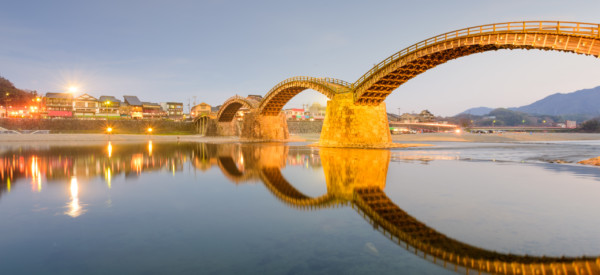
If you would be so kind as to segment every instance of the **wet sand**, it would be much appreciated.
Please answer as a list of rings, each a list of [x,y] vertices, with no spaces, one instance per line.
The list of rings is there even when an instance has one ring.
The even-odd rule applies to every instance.
[[[471,142],[494,143],[511,142],[534,141],[557,141],[580,140],[600,140],[600,133],[595,133],[591,134],[585,133],[515,133],[489,134],[479,134],[463,133],[459,134],[451,133],[427,133],[423,134],[392,135],[393,142],[427,142],[440,141],[463,142]],[[318,141],[319,137],[319,134],[302,134],[291,136],[297,139],[304,139],[308,141]]]
[[[398,135],[392,135],[392,139],[397,142],[408,141],[444,141],[467,142],[488,142],[492,143],[503,142],[519,142],[542,141],[558,141],[581,140],[600,140],[600,134],[596,133],[588,134],[590,133],[532,133],[517,132],[513,133],[489,134],[479,134],[463,133],[459,134],[453,133],[436,133],[420,134]]]

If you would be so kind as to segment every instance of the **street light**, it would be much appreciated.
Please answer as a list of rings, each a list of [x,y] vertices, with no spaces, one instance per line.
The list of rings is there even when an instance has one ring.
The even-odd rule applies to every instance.
[[[110,127],[109,127],[106,129],[107,133],[110,133],[108,134],[112,133],[113,129]]]

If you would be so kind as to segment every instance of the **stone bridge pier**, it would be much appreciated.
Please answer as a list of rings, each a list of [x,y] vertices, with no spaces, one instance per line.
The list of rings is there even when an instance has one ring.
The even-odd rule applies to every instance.
[[[271,116],[267,115],[261,115],[258,110],[252,110],[244,116],[242,127],[241,137],[245,139],[256,140],[285,140],[289,138],[289,133],[287,125],[287,121],[285,115],[282,113],[278,115]]]
[[[335,94],[332,99],[328,101],[327,105],[326,114],[319,142],[319,145],[325,147],[345,147],[368,148],[380,148],[393,147],[391,135],[389,128],[385,103],[383,102],[375,106],[369,105],[355,105],[352,93]]]

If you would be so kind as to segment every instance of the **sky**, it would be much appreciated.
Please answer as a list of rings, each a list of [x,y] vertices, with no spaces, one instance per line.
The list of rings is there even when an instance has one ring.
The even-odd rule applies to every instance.
[[[22,89],[35,90],[41,93],[66,91],[72,85],[95,97],[102,95],[136,95],[143,101],[159,102],[170,101],[205,103],[217,106],[233,95],[266,94],[273,86],[289,77],[300,76],[331,77],[353,82],[373,66],[396,52],[427,38],[453,30],[484,24],[528,20],[554,20],[599,23],[600,1],[483,1],[351,1],[229,1],[225,0],[201,1],[111,1],[3,1],[0,11],[0,74]],[[597,58],[567,53],[517,50],[504,50],[471,55],[448,62],[425,72],[396,89],[385,101],[389,113],[403,113],[427,109],[436,115],[451,116],[472,107],[512,107],[525,105],[555,93],[564,93],[600,86],[600,62]],[[307,90],[290,101],[285,108],[297,107],[317,101],[324,104],[327,98],[314,91]]]

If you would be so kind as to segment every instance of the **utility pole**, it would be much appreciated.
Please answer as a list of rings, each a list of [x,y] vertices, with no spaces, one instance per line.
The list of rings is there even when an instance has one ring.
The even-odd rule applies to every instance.
[[[188,105],[187,103],[188,107],[188,114],[192,113],[191,112],[191,109],[190,104],[191,100],[192,99],[188,98]]]

